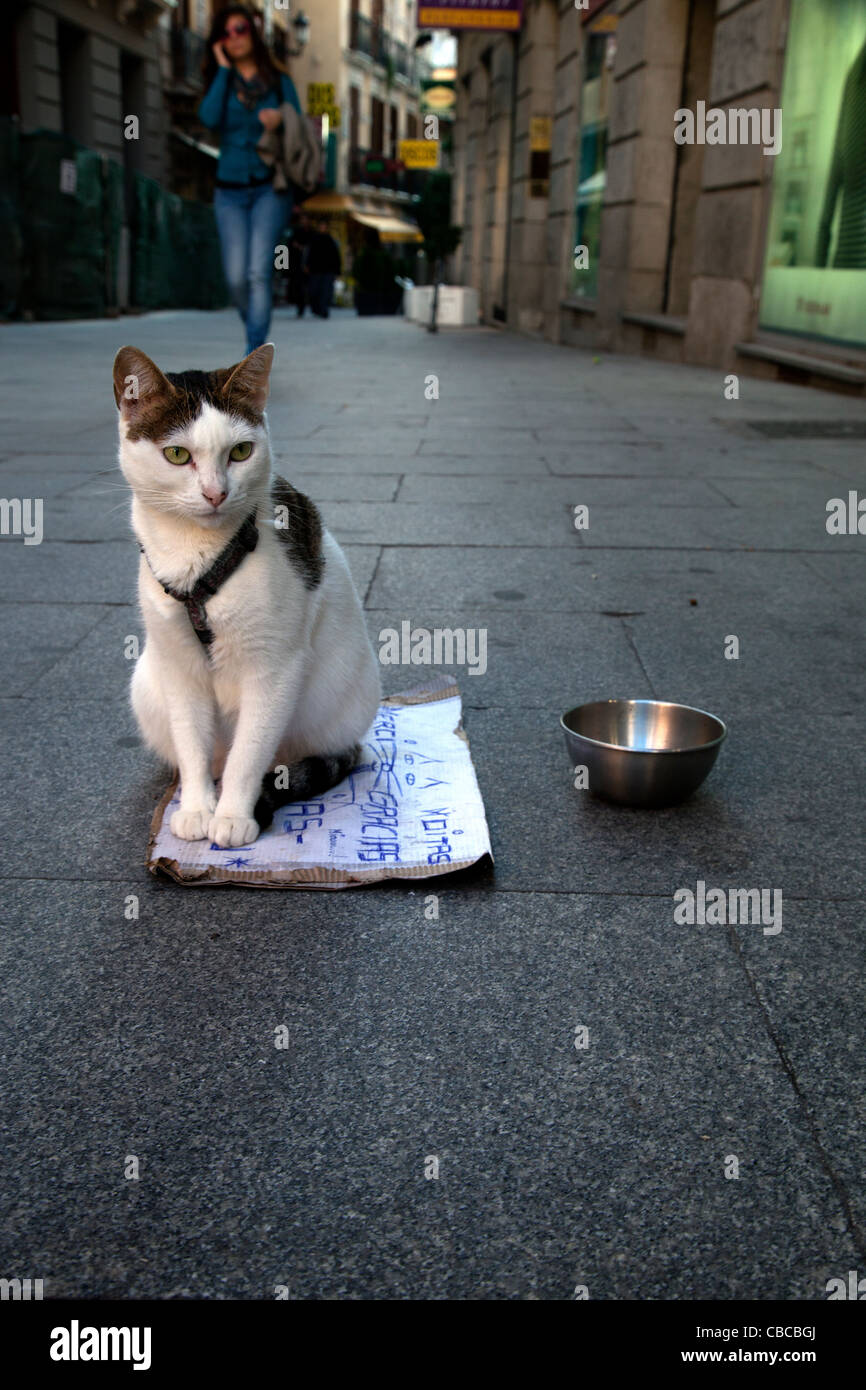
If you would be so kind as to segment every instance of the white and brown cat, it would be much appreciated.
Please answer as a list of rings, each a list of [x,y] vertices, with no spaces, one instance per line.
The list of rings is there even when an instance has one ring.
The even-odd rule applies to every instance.
[[[247,845],[267,826],[277,806],[317,795],[342,780],[358,762],[361,740],[373,721],[380,698],[379,671],[345,557],[311,501],[271,472],[271,451],[265,408],[274,349],[269,343],[226,370],[163,373],[141,350],[121,347],[114,362],[114,394],[119,409],[120,467],[132,490],[132,525],[142,550],[138,583],[147,640],[132,677],[131,701],[144,741],[180,773],[181,802],[171,819],[171,832],[188,841],[205,838],[222,847]]]

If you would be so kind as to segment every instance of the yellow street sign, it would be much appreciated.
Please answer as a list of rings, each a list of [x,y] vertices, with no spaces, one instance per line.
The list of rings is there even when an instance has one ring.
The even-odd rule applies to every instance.
[[[407,169],[435,169],[439,167],[439,158],[440,142],[436,140],[428,140],[424,139],[412,140],[399,140],[399,159]]]
[[[309,83],[307,87],[307,114],[312,117],[318,117],[327,116],[330,130],[339,129],[341,122],[341,110],[335,101],[335,85],[331,83]]]
[[[551,149],[552,129],[552,118],[533,116],[530,120],[529,134],[531,151],[546,151]]]
[[[307,87],[307,113],[312,116],[322,115],[325,109],[335,105],[336,101],[335,85],[331,83],[309,83]]]

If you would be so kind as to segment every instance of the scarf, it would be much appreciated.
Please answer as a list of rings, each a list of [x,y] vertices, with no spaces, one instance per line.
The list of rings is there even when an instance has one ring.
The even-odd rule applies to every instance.
[[[258,72],[249,81],[245,81],[235,68],[233,74],[233,90],[238,100],[247,110],[252,111],[256,109],[267,95],[274,90],[273,80],[265,81]]]

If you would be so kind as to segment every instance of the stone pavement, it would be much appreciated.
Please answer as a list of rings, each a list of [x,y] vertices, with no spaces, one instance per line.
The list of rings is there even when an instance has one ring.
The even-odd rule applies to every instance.
[[[583,1284],[592,1299],[824,1299],[827,1279],[866,1269],[863,1145],[863,536],[826,533],[826,501],[866,487],[863,440],[814,438],[828,422],[864,422],[862,403],[743,378],[740,401],[726,401],[718,373],[560,349],[489,329],[431,335],[400,320],[275,320],[278,356],[270,416],[279,469],[314,497],[349,555],[373,634],[400,623],[488,629],[488,673],[461,677],[466,722],[490,824],[496,864],[434,882],[441,916],[428,922],[419,883],[328,894],[185,888],[149,878],[142,866],[150,816],[165,776],[138,742],[126,699],[125,635],[139,631],[125,489],[116,467],[111,357],[131,341],[169,369],[230,364],[242,350],[234,315],[183,312],[119,321],[3,326],[2,496],[44,498],[44,543],[0,545],[4,807],[2,813],[3,1090],[0,1276],[43,1277],[51,1295],[270,1299],[283,1283],[295,1298],[568,1299]],[[557,720],[570,705],[602,696],[666,697],[714,710],[730,727],[716,770],[690,803],[655,813],[613,808],[575,791]],[[674,924],[673,893],[696,884],[782,890],[783,930]],[[387,690],[414,683],[419,669],[384,668]],[[759,422],[805,423],[793,437],[767,437]],[[574,505],[589,505],[589,529],[574,530]],[[124,918],[127,895],[140,897],[139,921]],[[124,1178],[127,1155],[139,1157],[140,1180]],[[289,1049],[274,1048],[274,1027],[286,1023]],[[739,637],[739,660],[724,659],[727,636]],[[439,376],[439,400],[424,398],[429,375]],[[439,1179],[425,1179],[427,1157],[439,1158]]]

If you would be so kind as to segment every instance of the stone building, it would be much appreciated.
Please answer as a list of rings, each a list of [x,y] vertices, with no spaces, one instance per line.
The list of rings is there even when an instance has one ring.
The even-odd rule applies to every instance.
[[[423,173],[404,169],[399,160],[399,141],[420,137],[419,82],[430,66],[418,47],[414,0],[304,0],[304,9],[310,21],[309,40],[301,52],[291,59],[290,68],[304,108],[328,118],[331,164],[328,186],[305,204],[308,214],[325,219],[343,250],[344,265],[351,259],[350,248],[357,244],[364,228],[375,227],[384,242],[415,244],[420,238],[412,217],[412,203],[420,189]]]
[[[159,24],[172,8],[168,0],[30,0],[11,5],[10,33],[3,49],[2,114],[17,117],[23,131],[45,130],[60,133],[130,169],[160,180],[165,176],[167,125],[163,96],[162,56],[164,43]],[[137,139],[124,138],[124,117],[135,114],[140,125]]]
[[[480,30],[460,35],[454,154],[454,218],[465,230],[455,266],[457,281],[478,288],[483,320],[567,344],[631,352],[863,392],[866,388],[866,0],[526,0],[518,34]]]

